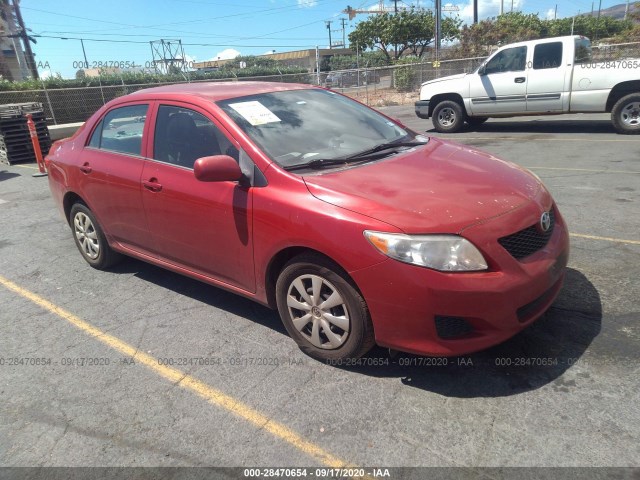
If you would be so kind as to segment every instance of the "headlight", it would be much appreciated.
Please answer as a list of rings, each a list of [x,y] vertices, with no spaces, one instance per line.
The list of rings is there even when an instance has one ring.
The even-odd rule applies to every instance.
[[[372,231],[364,231],[364,235],[373,246],[382,253],[394,259],[407,263],[426,267],[441,271],[475,271],[486,270],[488,266],[483,256],[475,246],[463,237],[452,235],[412,235],[385,233]]]

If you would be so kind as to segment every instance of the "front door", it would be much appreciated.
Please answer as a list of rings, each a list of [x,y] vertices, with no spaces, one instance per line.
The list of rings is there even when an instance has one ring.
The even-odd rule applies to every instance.
[[[142,171],[143,201],[151,233],[159,256],[168,262],[216,279],[251,292],[255,291],[252,234],[252,190],[235,182],[203,182],[196,179],[193,173],[193,163],[200,157],[225,154],[237,157],[237,146],[212,119],[208,113],[191,106],[187,107],[177,103],[166,102],[157,107],[153,138],[153,150]]]
[[[527,75],[526,64],[527,46],[520,46],[503,50],[490,59],[480,72],[471,75],[470,88],[471,112],[474,116],[522,112],[526,110]]]

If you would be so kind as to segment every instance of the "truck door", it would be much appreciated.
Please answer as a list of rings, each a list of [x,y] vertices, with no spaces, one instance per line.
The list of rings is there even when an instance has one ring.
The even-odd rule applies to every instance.
[[[471,115],[485,115],[524,112],[526,108],[527,71],[526,68],[527,46],[519,46],[502,50],[493,57],[471,77],[470,85]]]
[[[533,56],[529,64],[527,90],[527,112],[546,112],[563,111],[563,104],[568,104],[569,84],[571,69],[571,61],[568,57],[563,63],[563,54],[568,56],[570,52],[563,52],[563,41],[553,41],[555,42],[538,43],[533,49]]]

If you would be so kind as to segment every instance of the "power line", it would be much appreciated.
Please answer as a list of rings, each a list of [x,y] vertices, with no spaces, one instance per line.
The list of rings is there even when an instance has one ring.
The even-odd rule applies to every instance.
[[[30,36],[41,38],[45,38],[65,40],[81,40],[87,42],[137,44],[143,44],[148,45],[149,41],[123,40],[102,39],[78,37],[66,36],[58,36],[48,35],[34,34]],[[271,47],[284,48],[288,48],[292,47],[299,48],[308,48],[316,46],[310,44],[302,45],[275,45],[271,44],[253,45],[223,44],[199,43],[182,43],[182,45],[195,46],[229,47],[246,48],[267,48]],[[0,35],[0,37],[8,38],[12,35]]]

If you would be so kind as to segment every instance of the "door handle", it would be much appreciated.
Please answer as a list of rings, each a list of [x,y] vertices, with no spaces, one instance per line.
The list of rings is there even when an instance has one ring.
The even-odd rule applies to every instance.
[[[160,192],[162,189],[162,185],[158,183],[156,178],[152,178],[150,179],[142,182],[143,186],[147,189],[152,192]]]
[[[516,77],[514,81],[516,83],[524,83],[526,80],[526,78],[524,77]]]
[[[88,174],[92,172],[92,168],[91,168],[89,163],[87,162],[86,162],[80,167],[80,171],[85,174]]]

